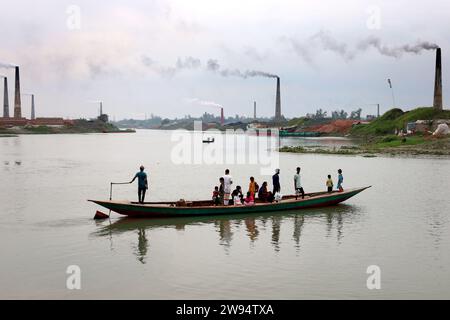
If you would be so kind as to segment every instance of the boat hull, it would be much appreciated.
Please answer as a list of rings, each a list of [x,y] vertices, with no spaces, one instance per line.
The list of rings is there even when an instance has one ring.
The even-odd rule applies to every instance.
[[[296,199],[291,195],[289,199],[271,203],[258,203],[252,206],[214,206],[210,205],[196,206],[175,206],[175,203],[151,203],[141,204],[123,201],[111,201],[89,200],[114,212],[131,217],[143,218],[156,217],[204,216],[209,215],[256,213],[304,209],[309,208],[330,206],[335,205],[348,199],[370,187],[353,189],[342,192],[322,193],[318,193],[314,196],[308,196],[304,199]]]

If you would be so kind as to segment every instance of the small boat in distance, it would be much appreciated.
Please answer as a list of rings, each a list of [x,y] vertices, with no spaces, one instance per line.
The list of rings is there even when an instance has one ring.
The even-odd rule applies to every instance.
[[[214,142],[214,138],[211,138],[209,137],[205,140],[203,140],[203,143],[213,143]]]
[[[136,202],[124,201],[100,200],[88,200],[117,213],[131,217],[147,218],[156,217],[205,216],[209,215],[232,214],[247,214],[266,212],[270,212],[288,210],[296,210],[308,208],[330,206],[335,205],[348,199],[370,187],[370,186],[361,188],[349,189],[342,192],[336,191],[330,192],[318,192],[305,194],[305,199],[298,198],[296,200],[294,195],[283,196],[282,200],[278,202],[263,202],[256,198],[256,204],[249,206],[241,205],[237,206],[233,205],[225,206],[214,206],[211,200],[189,201],[165,202],[148,202],[141,204]]]

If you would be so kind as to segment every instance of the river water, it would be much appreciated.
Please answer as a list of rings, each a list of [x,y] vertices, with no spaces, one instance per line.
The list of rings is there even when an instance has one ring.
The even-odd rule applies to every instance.
[[[92,299],[96,298],[145,299],[311,299],[450,298],[450,159],[440,158],[409,158],[290,154],[275,154],[268,167],[280,167],[282,193],[292,193],[294,167],[302,166],[302,182],[306,192],[323,190],[327,174],[331,174],[335,180],[338,167],[343,169],[346,187],[373,186],[340,206],[300,211],[251,215],[135,220],[123,218],[112,212],[110,220],[93,221],[93,214],[100,208],[86,199],[108,199],[110,182],[129,181],[143,163],[149,175],[150,188],[147,200],[208,199],[225,167],[229,167],[236,183],[247,187],[249,175],[254,175],[259,184],[266,179],[271,186],[270,171],[261,169],[261,163],[208,163],[204,160],[181,164],[174,154],[178,141],[173,132],[141,130],[134,134],[36,135],[0,138],[0,298],[39,299]],[[339,145],[339,139],[282,139],[280,144]],[[136,185],[117,185],[113,191],[114,199],[136,199]],[[79,266],[81,289],[69,290],[67,284],[68,266]],[[380,288],[368,290],[368,266],[376,266]],[[249,145],[254,145],[265,137],[251,137]],[[234,146],[238,158],[244,151]],[[184,133],[187,137],[198,140],[192,133]],[[210,145],[220,145],[220,139]]]

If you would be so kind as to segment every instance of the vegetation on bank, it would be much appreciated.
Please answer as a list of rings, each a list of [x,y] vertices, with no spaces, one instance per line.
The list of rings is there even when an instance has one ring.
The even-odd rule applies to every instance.
[[[432,107],[423,107],[404,112],[403,110],[396,108],[388,111],[379,118],[374,120],[370,123],[357,125],[352,128],[350,135],[364,137],[368,138],[377,136],[394,134],[395,131],[406,128],[407,123],[419,120],[449,119],[450,119],[450,110],[437,110]]]

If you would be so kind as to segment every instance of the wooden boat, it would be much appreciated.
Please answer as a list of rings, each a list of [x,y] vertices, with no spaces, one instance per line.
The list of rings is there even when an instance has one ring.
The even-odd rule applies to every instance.
[[[294,195],[283,196],[282,201],[269,203],[257,200],[255,204],[251,206],[246,206],[242,205],[238,206],[213,206],[211,200],[167,202],[148,202],[141,204],[136,202],[124,201],[100,200],[88,200],[117,213],[131,217],[165,217],[174,216],[178,217],[185,216],[200,216],[228,214],[246,214],[253,213],[270,212],[286,210],[295,210],[307,208],[320,207],[335,205],[348,199],[370,187],[367,187],[343,190],[343,192],[334,191],[330,193],[326,192],[306,193],[304,199],[299,198],[296,200]]]

